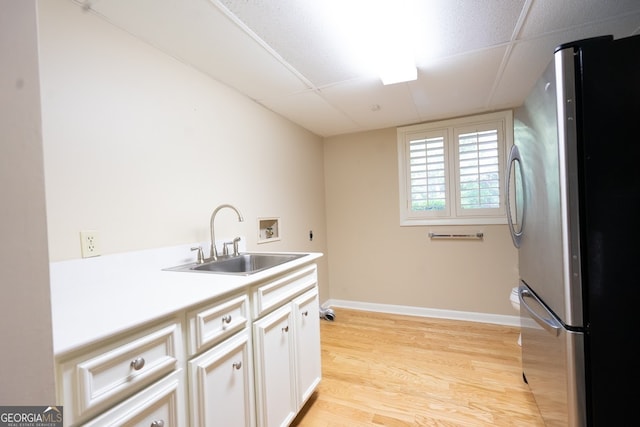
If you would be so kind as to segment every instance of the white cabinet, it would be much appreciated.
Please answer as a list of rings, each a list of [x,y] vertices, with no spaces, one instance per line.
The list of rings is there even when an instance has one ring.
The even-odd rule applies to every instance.
[[[214,303],[189,313],[187,317],[190,325],[190,354],[203,350],[205,351],[188,361],[190,425],[201,427],[233,426],[237,427],[254,425],[254,395],[250,329],[248,327],[248,298],[245,293],[221,302]]]
[[[133,324],[111,336],[95,340],[57,357],[58,404],[64,406],[64,426],[208,427],[229,426],[237,427],[278,426],[290,424],[314,391],[321,379],[320,362],[319,310],[316,264],[305,264],[285,272],[248,283],[231,292],[198,302],[144,324]]]
[[[268,294],[267,290],[279,289],[273,295],[280,295],[280,298],[271,299],[269,307],[275,309],[255,321],[253,325],[257,415],[257,425],[263,427],[281,426],[290,424],[319,383],[321,376],[319,318],[319,310],[316,266],[312,265],[258,287],[254,292],[254,299]]]
[[[61,394],[61,403],[65,408],[64,419],[65,426],[76,425],[114,406],[119,402],[148,386],[171,372],[179,370],[184,359],[184,346],[182,340],[182,324],[175,318],[137,332],[129,334],[114,342],[89,348],[78,355],[58,364],[59,385],[62,389]]]
[[[229,426],[253,426],[254,414],[251,361],[251,355],[249,349],[249,331],[245,330],[192,360],[188,362],[190,394],[191,425],[204,427]]]

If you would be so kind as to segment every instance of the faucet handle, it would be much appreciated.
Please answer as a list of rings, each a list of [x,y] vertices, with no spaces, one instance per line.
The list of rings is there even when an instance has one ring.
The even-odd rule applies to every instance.
[[[191,251],[197,251],[197,263],[200,264],[204,263],[204,257],[203,250],[201,246],[197,247],[193,247],[192,246]]]
[[[232,242],[224,242],[223,245],[223,255],[226,256],[229,254],[228,245],[232,245],[234,243]]]

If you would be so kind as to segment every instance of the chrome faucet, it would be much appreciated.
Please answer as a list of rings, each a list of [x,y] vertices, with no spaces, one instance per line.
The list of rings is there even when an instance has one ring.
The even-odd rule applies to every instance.
[[[215,241],[214,222],[217,212],[223,208],[229,208],[235,211],[238,216],[239,222],[243,222],[244,218],[237,208],[229,204],[222,204],[215,208],[211,216],[210,221],[211,246],[210,249],[210,259],[217,260],[218,255]],[[235,246],[234,251],[235,253]]]

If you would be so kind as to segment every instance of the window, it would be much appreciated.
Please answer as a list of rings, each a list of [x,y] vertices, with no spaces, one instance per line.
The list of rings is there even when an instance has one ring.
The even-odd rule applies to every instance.
[[[511,111],[501,112],[398,128],[398,146],[401,225],[506,224],[505,193],[505,162],[507,150],[512,144],[513,119]]]

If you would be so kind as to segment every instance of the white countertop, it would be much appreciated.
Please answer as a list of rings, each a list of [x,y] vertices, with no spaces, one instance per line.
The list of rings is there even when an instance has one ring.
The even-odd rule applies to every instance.
[[[270,269],[247,276],[188,272],[164,271],[163,269],[195,261],[189,245],[157,249],[51,263],[50,268],[54,354],[58,356],[148,322],[155,320],[200,303],[232,292],[241,290],[254,283],[322,257],[322,253],[309,253],[305,256]]]

